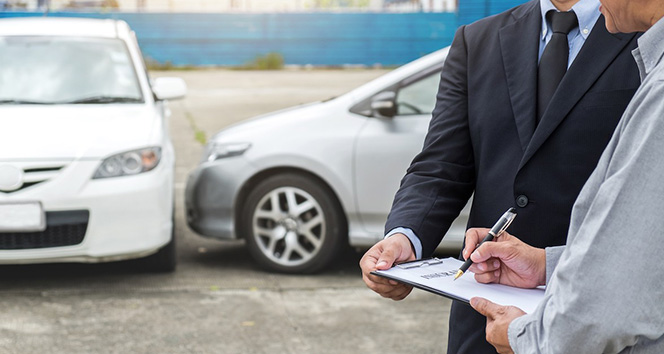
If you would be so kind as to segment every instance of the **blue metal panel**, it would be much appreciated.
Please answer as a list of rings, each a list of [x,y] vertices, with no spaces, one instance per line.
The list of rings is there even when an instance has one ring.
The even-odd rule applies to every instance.
[[[456,15],[449,13],[411,13],[407,14],[345,13],[237,14],[119,13],[56,13],[48,14],[52,17],[112,18],[125,20],[135,31],[144,54],[148,57],[162,63],[169,61],[176,65],[241,65],[269,52],[283,54],[286,64],[339,65],[352,64],[375,65],[401,65],[450,44],[456,28]],[[38,13],[0,12],[0,17],[42,16]]]
[[[493,0],[489,9],[490,13],[488,14],[496,14],[504,11],[524,3],[528,1],[525,0]]]
[[[527,0],[459,0],[459,10],[458,25],[468,24],[485,17],[502,12],[516,6],[527,2]]]
[[[258,56],[273,52],[281,54],[287,64],[338,65],[352,64],[375,65],[400,65],[448,45],[451,41],[458,25],[470,23],[487,16],[498,13],[525,2],[525,0],[460,0],[458,15],[447,13],[417,13],[395,14],[358,13],[224,14],[140,13],[122,13],[118,12],[98,13],[49,13],[50,17],[112,18],[126,20],[136,32],[143,51],[147,57],[162,63],[170,62],[176,65],[218,65],[235,66],[245,64]],[[0,17],[42,16],[40,13],[12,12],[0,12]]]

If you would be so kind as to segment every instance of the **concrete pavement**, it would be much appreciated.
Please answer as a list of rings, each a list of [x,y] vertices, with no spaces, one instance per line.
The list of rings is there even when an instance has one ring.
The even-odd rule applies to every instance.
[[[197,236],[185,226],[182,194],[187,173],[198,163],[203,147],[196,139],[201,132],[208,137],[225,126],[260,113],[338,95],[383,73],[375,70],[254,72],[248,71],[203,70],[153,73],[153,76],[181,76],[187,81],[190,91],[187,99],[172,103],[171,131],[177,153],[176,188],[176,236],[178,240],[179,269],[173,274],[152,274],[139,272],[134,262],[89,265],[63,264],[0,267],[0,353],[358,353],[444,353],[447,341],[447,321],[450,302],[441,297],[416,290],[404,301],[399,302],[383,299],[366,288],[362,282],[357,264],[362,252],[351,251],[343,254],[333,267],[320,274],[303,276],[265,273],[254,265],[242,242],[217,242]]]

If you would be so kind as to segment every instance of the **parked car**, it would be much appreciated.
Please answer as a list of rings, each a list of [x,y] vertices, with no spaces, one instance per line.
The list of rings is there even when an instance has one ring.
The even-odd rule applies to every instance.
[[[135,35],[125,22],[113,20],[50,18],[0,19],[0,159],[0,263],[101,262],[146,257],[145,266],[153,270],[170,271],[176,266],[173,227],[174,150],[168,133],[168,109],[165,100],[183,97],[187,91],[184,81],[178,78],[160,78],[150,83]]]
[[[371,246],[384,236],[384,225],[399,183],[414,156],[421,150],[434,105],[440,74],[448,49],[443,49],[403,66],[335,99],[301,106],[261,116],[225,129],[210,139],[200,164],[188,177],[185,196],[188,226],[200,235],[220,239],[245,239],[251,254],[259,264],[268,270],[291,273],[316,272],[329,264],[344,244],[360,248]],[[465,208],[442,242],[440,248],[460,250],[469,211]]]

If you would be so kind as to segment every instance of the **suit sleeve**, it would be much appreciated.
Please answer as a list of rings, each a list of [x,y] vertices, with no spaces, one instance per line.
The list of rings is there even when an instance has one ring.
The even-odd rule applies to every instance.
[[[467,48],[464,34],[465,26],[458,29],[442,71],[436,104],[422,151],[413,160],[396,194],[386,225],[386,231],[399,227],[410,228],[421,241],[423,249],[422,256],[426,257],[433,252],[452,223],[470,198],[475,184],[474,161],[468,121]]]

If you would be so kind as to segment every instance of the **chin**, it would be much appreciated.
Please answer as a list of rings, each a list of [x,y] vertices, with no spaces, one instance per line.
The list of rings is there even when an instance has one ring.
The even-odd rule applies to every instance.
[[[621,33],[621,32],[614,23],[607,18],[605,25],[608,32],[609,32],[613,34]]]

